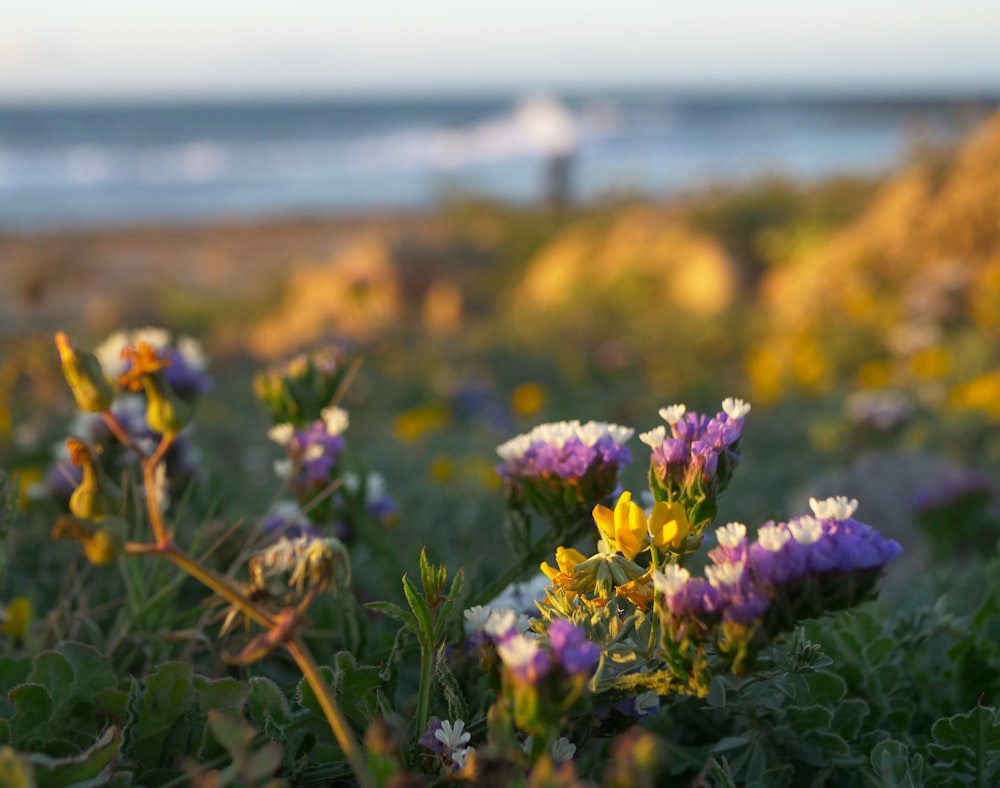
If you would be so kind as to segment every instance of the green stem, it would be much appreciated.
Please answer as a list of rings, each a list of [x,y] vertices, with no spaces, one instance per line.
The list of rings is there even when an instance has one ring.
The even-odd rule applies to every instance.
[[[363,788],[375,788],[375,782],[369,770],[363,754],[327,683],[320,672],[310,652],[298,636],[294,636],[285,641],[285,645],[312,689],[340,746],[352,768],[359,785]]]
[[[433,644],[421,642],[421,665],[420,682],[418,692],[416,718],[416,732],[419,737],[426,729],[428,724],[432,684],[432,671],[434,656]]]

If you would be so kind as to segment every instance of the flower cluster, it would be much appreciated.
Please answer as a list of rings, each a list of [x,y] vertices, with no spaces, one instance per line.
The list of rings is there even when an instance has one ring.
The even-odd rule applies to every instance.
[[[546,733],[549,727],[577,703],[601,658],[602,648],[589,640],[585,631],[566,619],[555,619],[550,622],[546,637],[518,631],[513,614],[496,619],[487,629],[501,662],[504,688],[513,705],[515,722],[525,731],[535,734]]]
[[[578,421],[543,424],[500,445],[496,451],[503,461],[497,468],[503,484],[509,507],[519,509],[526,505],[554,523],[557,529],[567,521],[586,520],[593,505],[606,500],[615,491],[621,469],[632,460],[626,444],[635,431],[615,424],[592,421],[582,424]]]
[[[457,719],[453,722],[446,720],[441,720],[436,717],[431,717],[427,729],[419,736],[419,744],[440,760],[440,771],[445,773],[463,770],[476,748],[468,745],[472,735],[465,728],[465,722],[461,719]]]
[[[883,567],[903,551],[897,541],[886,539],[871,527],[852,518],[858,501],[838,497],[820,501],[810,499],[813,514],[795,518],[785,523],[767,523],[759,528],[756,541],[748,544],[744,525],[735,522],[717,530],[718,546],[708,554],[713,563],[705,568],[705,578],[692,577],[687,570],[673,564],[653,574],[654,586],[664,597],[663,618],[668,639],[674,644],[693,644],[698,648],[711,640],[737,671],[752,657],[755,647],[802,620],[855,605],[869,596]]]
[[[327,407],[322,410],[320,418],[313,421],[303,429],[298,429],[290,422],[275,425],[268,432],[268,436],[285,450],[286,458],[275,463],[275,469],[278,476],[290,480],[291,488],[298,499],[303,502],[321,491],[335,479],[334,470],[344,448],[343,434],[349,423],[348,412],[336,407]]]
[[[728,484],[739,461],[738,450],[745,418],[751,406],[740,399],[728,398],[722,402],[722,410],[712,417],[695,412],[687,412],[686,405],[680,404],[660,409],[659,414],[666,423],[640,435],[640,440],[652,449],[649,475],[650,485],[656,500],[682,503],[692,516],[697,532],[715,517],[715,498]]]
[[[153,349],[162,361],[165,378],[176,395],[190,404],[212,389],[212,381],[207,372],[207,363],[200,343],[191,337],[182,335],[174,339],[168,330],[148,327],[132,331],[119,331],[107,337],[95,351],[105,375],[113,381],[129,373],[135,364],[125,350],[144,344]]]

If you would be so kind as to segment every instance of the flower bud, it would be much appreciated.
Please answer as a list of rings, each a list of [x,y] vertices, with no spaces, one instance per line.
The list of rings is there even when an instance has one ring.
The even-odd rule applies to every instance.
[[[99,520],[119,512],[121,505],[121,496],[118,489],[96,464],[96,452],[84,442],[71,437],[67,441],[71,462],[82,469],[82,480],[70,497],[69,508],[73,515],[82,519]]]
[[[114,399],[114,390],[104,375],[100,364],[93,354],[73,347],[65,333],[57,332],[55,337],[64,376],[72,391],[78,407],[85,412],[99,412],[109,409]]]
[[[170,363],[167,357],[147,343],[140,341],[134,346],[126,347],[122,352],[123,357],[132,362],[130,368],[121,376],[119,381],[122,386],[134,391],[144,390],[147,402],[146,419],[149,428],[155,432],[164,435],[177,435],[190,421],[193,414],[192,406],[178,397],[173,390],[163,371]]]

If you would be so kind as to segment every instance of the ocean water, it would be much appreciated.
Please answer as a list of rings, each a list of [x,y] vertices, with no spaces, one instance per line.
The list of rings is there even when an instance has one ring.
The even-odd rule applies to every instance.
[[[290,215],[313,215],[431,207],[445,195],[464,191],[529,204],[542,198],[544,161],[556,154],[571,155],[571,194],[583,200],[619,193],[666,196],[712,183],[779,173],[807,179],[838,173],[876,173],[898,165],[917,137],[938,139],[966,132],[1000,103],[1000,97],[784,96],[597,92],[564,96],[434,98],[154,104],[0,106],[0,231],[26,231]]]

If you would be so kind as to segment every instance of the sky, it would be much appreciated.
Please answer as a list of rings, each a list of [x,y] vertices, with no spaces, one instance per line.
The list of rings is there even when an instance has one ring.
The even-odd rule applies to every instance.
[[[349,95],[614,87],[849,89],[854,90],[1000,90],[1000,1],[991,0],[703,0],[697,3],[672,0],[498,0],[284,0],[173,0],[157,3],[132,0],[6,0],[0,27],[0,100],[91,99],[308,94]]]

